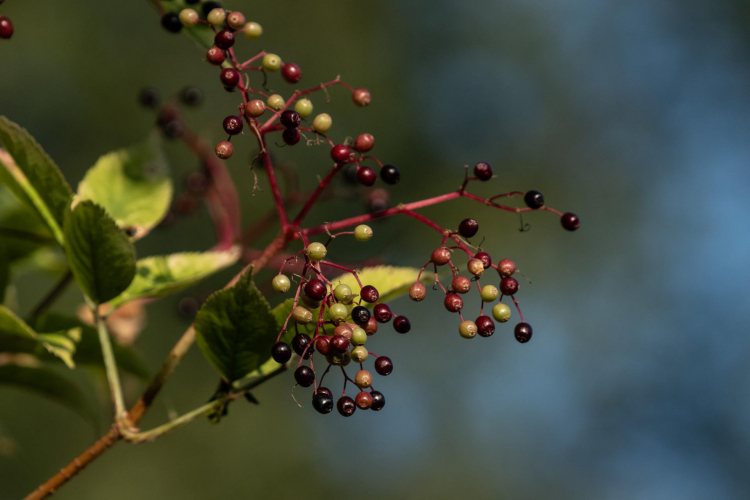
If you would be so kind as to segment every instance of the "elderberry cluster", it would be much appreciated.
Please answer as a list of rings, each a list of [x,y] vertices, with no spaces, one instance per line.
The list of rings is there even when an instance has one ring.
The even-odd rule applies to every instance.
[[[10,39],[14,32],[14,28],[12,23],[10,19],[4,16],[0,16],[0,39]],[[0,0],[1,5],[5,0]]]
[[[294,375],[297,385],[304,387],[315,386],[312,400],[313,406],[320,414],[327,414],[333,410],[334,402],[333,392],[321,384],[331,367],[339,366],[344,376],[343,390],[336,403],[337,411],[344,416],[349,417],[358,409],[380,411],[385,405],[384,395],[373,388],[373,377],[370,371],[364,369],[363,364],[370,356],[374,357],[374,368],[377,375],[386,376],[392,372],[393,364],[390,358],[372,353],[365,346],[369,337],[378,332],[378,326],[392,321],[394,330],[402,335],[410,331],[412,325],[405,316],[395,315],[387,304],[379,303],[379,291],[372,285],[362,285],[356,272],[325,260],[329,245],[313,241],[286,261],[292,260],[299,256],[304,256],[305,261],[291,310],[270,354],[277,363],[288,363],[293,353],[301,357]],[[321,266],[333,267],[353,274],[360,288],[358,294],[348,285],[343,283],[335,284],[325,277]],[[292,284],[290,278],[283,274],[284,265],[272,282],[273,289],[281,293],[289,292]],[[360,224],[354,231],[332,235],[353,234],[358,241],[368,241],[373,235],[372,228]],[[316,353],[324,356],[327,366],[317,382],[314,366],[314,357]],[[352,380],[344,369],[352,362],[359,363],[359,369]],[[352,382],[359,390],[354,399],[346,395],[346,382]],[[295,332],[290,345],[281,339],[289,327],[292,322]],[[309,359],[309,366],[302,363]],[[312,327],[311,334],[305,333]]]

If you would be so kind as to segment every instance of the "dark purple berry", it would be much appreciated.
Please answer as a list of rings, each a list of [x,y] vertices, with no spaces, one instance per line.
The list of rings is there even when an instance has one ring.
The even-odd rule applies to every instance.
[[[351,151],[349,147],[343,144],[339,144],[332,147],[330,153],[333,160],[337,163],[343,163],[347,161],[350,157]]]
[[[225,132],[230,135],[236,135],[242,132],[243,126],[242,118],[238,116],[232,116],[230,115],[225,118],[223,122],[223,127]]]
[[[395,331],[401,334],[405,334],[409,332],[411,328],[410,320],[404,316],[396,316],[393,321],[393,324]]]
[[[281,69],[282,77],[289,83],[296,83],[300,81],[301,77],[301,69],[297,64],[293,63],[284,63]]]
[[[500,286],[500,290],[503,295],[509,296],[513,296],[519,289],[519,283],[515,278],[511,277],[506,277],[501,280]]]
[[[573,231],[577,230],[580,226],[580,219],[576,214],[568,212],[562,215],[561,219],[561,223],[564,229],[569,231]]]
[[[514,334],[517,341],[521,343],[526,343],[531,339],[533,332],[532,327],[527,323],[523,322],[518,324],[517,324],[514,330]]]
[[[291,110],[286,110],[281,113],[280,120],[281,124],[288,128],[297,128],[301,122],[301,118],[298,112]]]
[[[480,336],[484,337],[488,337],[494,334],[495,329],[495,325],[493,321],[490,317],[482,315],[477,318],[475,322],[477,328],[477,332]]]
[[[142,89],[139,93],[138,99],[140,104],[144,107],[150,109],[156,109],[159,105],[161,100],[159,91],[156,89],[151,87],[147,87]]]
[[[342,396],[337,403],[337,409],[340,414],[345,417],[349,417],[354,413],[356,409],[356,405],[354,400],[347,396]]]
[[[377,179],[377,176],[374,170],[369,167],[365,166],[359,168],[357,172],[357,180],[363,185],[368,187],[374,185]]]
[[[161,19],[161,24],[163,28],[172,33],[179,33],[183,26],[181,22],[177,13],[170,12],[163,15]]]
[[[283,364],[287,362],[291,358],[292,352],[291,348],[284,342],[277,342],[272,348],[272,358],[278,363]]]
[[[300,141],[301,137],[301,133],[295,128],[286,128],[282,133],[282,138],[285,144],[290,145],[295,145]]]
[[[224,50],[231,48],[234,44],[235,39],[234,35],[231,31],[227,30],[223,30],[218,32],[215,36],[214,40],[214,44],[218,47]]]
[[[302,356],[305,352],[305,359],[309,358],[312,353],[312,347],[308,348],[312,341],[309,335],[302,333],[297,333],[293,338],[292,343],[292,347],[294,351],[297,355]]]
[[[226,68],[221,71],[220,78],[221,81],[224,86],[231,89],[235,87],[239,84],[241,78],[240,74],[236,69],[230,68]]]
[[[190,86],[183,89],[180,94],[180,101],[187,106],[195,107],[201,104],[203,99],[203,95],[200,89],[194,86]]]
[[[222,4],[220,2],[214,1],[207,1],[209,2],[204,2],[202,5],[202,13],[204,18],[206,18],[211,11],[216,8],[222,8]]]
[[[450,293],[445,296],[444,303],[445,308],[450,312],[458,312],[463,306],[463,301],[459,295],[455,293]]]
[[[361,289],[360,294],[361,298],[366,302],[371,303],[376,303],[379,297],[379,292],[374,286],[370,285],[366,285]]]
[[[543,194],[537,191],[532,190],[527,192],[524,197],[524,200],[528,207],[534,209],[538,209],[544,206],[544,198]]]
[[[389,322],[392,318],[393,314],[390,308],[387,304],[376,304],[373,310],[373,316],[377,322],[381,323],[385,323]]]
[[[398,183],[400,179],[400,171],[396,166],[388,164],[383,166],[380,173],[381,178],[385,183],[389,184],[394,185]]]
[[[294,377],[298,384],[303,387],[308,387],[314,383],[315,379],[315,375],[314,371],[310,367],[304,366],[300,366],[295,370]]]
[[[383,408],[385,404],[385,400],[383,394],[377,391],[371,391],[372,401],[371,410],[375,411],[379,411]]]
[[[484,162],[480,162],[475,165],[474,169],[474,173],[475,177],[482,181],[486,181],[492,178],[493,174],[492,167],[488,163]]]
[[[476,235],[479,228],[478,223],[475,219],[467,218],[462,221],[459,225],[458,231],[460,235],[466,238],[470,238]]]
[[[331,412],[333,408],[333,400],[330,395],[320,391],[320,388],[313,396],[312,404],[314,409],[318,412],[322,414],[327,414]]]
[[[483,252],[479,252],[473,257],[482,261],[482,263],[485,269],[489,268],[492,264],[492,259],[490,255],[486,252],[481,251]]]
[[[374,364],[375,366],[375,370],[378,374],[382,376],[386,376],[393,372],[393,364],[390,358],[385,356],[381,356],[376,359]]]
[[[310,298],[316,301],[320,301],[324,299],[327,294],[327,288],[324,282],[315,278],[311,279],[305,284],[304,289],[305,294]]]
[[[338,353],[344,353],[349,349],[350,343],[349,339],[342,335],[334,335],[330,341],[329,344],[330,349]]]
[[[352,319],[357,325],[362,326],[367,325],[371,317],[371,312],[365,307],[361,306],[357,306],[352,309],[351,315]]]
[[[333,394],[332,393],[328,388],[322,386],[317,388],[316,393],[321,393],[326,395],[332,398]]]

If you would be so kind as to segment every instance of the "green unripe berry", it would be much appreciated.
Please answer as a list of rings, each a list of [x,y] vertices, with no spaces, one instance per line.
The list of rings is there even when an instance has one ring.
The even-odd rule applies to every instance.
[[[503,303],[497,303],[492,309],[492,314],[495,320],[502,323],[506,322],[510,319],[511,315],[511,310],[509,306]]]
[[[179,14],[179,18],[181,22],[184,26],[191,27],[196,25],[199,20],[199,16],[197,12],[193,9],[189,8],[184,8],[186,9],[181,10]]]
[[[365,361],[368,357],[368,352],[366,348],[361,346],[359,346],[352,349],[351,354],[351,359],[356,362],[361,363]]]
[[[224,9],[220,8],[216,8],[211,10],[207,16],[207,20],[211,25],[216,27],[221,26],[224,22],[226,18],[226,13]]]
[[[334,296],[337,301],[342,303],[347,304],[351,303],[354,297],[351,287],[345,284],[339,284],[334,290]]]
[[[331,306],[328,311],[329,318],[335,322],[339,322],[344,320],[349,314],[348,308],[344,304],[336,303]]]
[[[357,327],[353,329],[351,341],[356,345],[360,345],[360,346],[365,344],[367,340],[367,334],[365,330],[361,328]]]
[[[359,370],[356,375],[354,379],[355,383],[360,389],[364,389],[369,388],[372,384],[373,379],[371,373],[366,370]]]
[[[493,302],[498,299],[499,295],[499,290],[495,286],[491,285],[486,285],[481,289],[480,296],[484,302]]]
[[[255,22],[249,22],[244,25],[243,31],[246,37],[250,39],[256,39],[260,37],[263,33],[263,29],[261,25]]]
[[[281,58],[275,54],[266,54],[263,58],[262,64],[264,69],[267,71],[273,72],[277,71],[281,68],[282,62]]]
[[[373,235],[373,230],[369,226],[362,224],[364,225],[359,225],[355,228],[354,235],[357,240],[361,242],[365,242],[370,240]]]
[[[329,114],[325,113],[322,113],[317,115],[313,121],[312,127],[316,132],[321,133],[325,133],[331,128],[332,124],[332,120]]]
[[[351,361],[351,356],[349,351],[342,353],[333,353],[326,356],[327,363],[337,366],[347,366]]]
[[[476,336],[478,329],[474,321],[467,320],[460,323],[459,328],[459,332],[462,337],[468,339],[474,338]]]
[[[301,118],[305,119],[311,115],[313,111],[313,106],[312,102],[308,99],[300,99],[295,105],[294,110],[299,114]]]
[[[309,259],[315,261],[319,261],[323,260],[326,256],[327,250],[326,246],[321,243],[317,242],[313,242],[308,245],[305,252]]]
[[[308,308],[302,305],[298,305],[293,309],[292,314],[292,318],[296,323],[304,325],[310,323],[313,319],[313,315],[312,311]]]
[[[288,277],[282,274],[281,274],[274,277],[272,281],[272,286],[274,290],[280,293],[286,293],[291,288],[291,283]]]
[[[272,94],[274,95],[269,96],[267,100],[267,107],[276,111],[280,110],[284,107],[285,103],[284,99],[281,95],[277,94]]]

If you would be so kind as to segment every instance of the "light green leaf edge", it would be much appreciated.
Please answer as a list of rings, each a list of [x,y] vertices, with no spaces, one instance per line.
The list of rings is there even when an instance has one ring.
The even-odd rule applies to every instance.
[[[75,328],[60,332],[45,334],[39,334],[34,330],[7,307],[0,305],[0,352],[22,352],[32,354],[38,354],[41,348],[62,360],[71,369],[75,367],[73,357],[76,348],[75,339],[80,339],[80,329]]]

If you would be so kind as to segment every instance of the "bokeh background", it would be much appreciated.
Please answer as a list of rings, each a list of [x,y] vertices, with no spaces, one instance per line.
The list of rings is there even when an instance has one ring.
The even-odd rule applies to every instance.
[[[484,196],[513,189],[543,191],[550,206],[580,214],[582,230],[567,234],[550,214],[529,214],[530,231],[520,234],[518,217],[462,201],[424,211],[448,227],[470,215],[479,220],[486,247],[496,258],[511,257],[534,282],[518,295],[535,333],[530,344],[518,345],[508,324],[490,339],[462,340],[436,293],[422,305],[401,299],[392,305],[410,317],[415,328],[405,337],[382,328],[371,348],[394,359],[395,373],[377,383],[388,403],[381,413],[358,412],[351,420],[298,408],[290,398],[291,374],[277,378],[254,392],[261,405],[236,404],[218,427],[201,420],[150,445],[117,445],[55,496],[60,499],[332,498],[422,498],[729,499],[750,497],[750,418],[749,319],[750,196],[750,9],[746,1],[638,0],[575,0],[564,2],[418,0],[369,2],[231,1],[224,3],[263,25],[266,34],[258,41],[238,41],[241,55],[269,49],[303,67],[303,82],[311,85],[337,76],[371,90],[375,101],[368,109],[355,108],[344,90],[334,88],[330,105],[317,97],[316,108],[333,114],[335,139],[370,131],[377,138],[376,154],[402,168],[402,182],[391,191],[394,204],[448,191],[460,184],[463,164],[491,161],[499,178],[475,188]],[[207,138],[218,140],[221,119],[235,108],[237,98],[222,91],[216,73],[187,39],[164,32],[149,2],[7,0],[0,9],[17,26],[13,41],[0,43],[0,112],[30,129],[75,185],[100,154],[140,140],[152,130],[153,116],[135,106],[138,88],[152,84],[168,95],[191,83],[205,89],[206,104],[188,118]],[[12,388],[0,388],[0,498],[21,498],[93,442],[111,417],[106,399],[99,399],[104,417],[98,430],[65,408]],[[336,253],[347,260],[379,256],[395,264],[421,266],[440,239],[407,219],[374,225],[377,237],[366,247],[337,243]],[[194,347],[143,423],[146,428],[202,403],[215,389],[216,375]],[[179,299],[220,287],[237,268],[148,308],[148,325],[135,346],[153,371],[190,321],[176,312]],[[210,248],[215,238],[204,210],[138,243],[139,256]],[[246,223],[268,208],[268,190],[251,197],[250,146],[228,163],[243,194]],[[329,163],[326,151],[298,148],[277,155],[298,164],[303,184],[312,185]],[[28,311],[56,277],[28,274],[14,283],[21,311]],[[314,213],[311,223],[362,212],[363,201],[334,202]],[[178,144],[167,147],[177,188],[196,163]],[[79,376],[90,396],[102,395],[102,380]],[[61,311],[74,309],[81,297],[72,289],[56,307]],[[271,87],[288,92],[292,89],[274,74]],[[129,401],[138,396],[139,382],[128,380]]]

